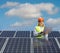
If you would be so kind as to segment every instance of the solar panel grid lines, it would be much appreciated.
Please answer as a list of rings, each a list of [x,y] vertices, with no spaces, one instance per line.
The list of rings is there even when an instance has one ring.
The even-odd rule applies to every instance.
[[[9,39],[9,40],[7,44],[8,46],[6,46],[5,50],[4,50],[4,53],[8,53],[9,52],[9,49],[11,47],[10,45],[11,45],[12,43],[9,45],[9,42],[12,42],[12,40]],[[14,42],[13,43],[14,43]],[[9,46],[9,47],[8,47]]]
[[[7,38],[0,38],[0,51],[2,47],[6,39]]]
[[[34,53],[59,53],[60,52],[58,47],[57,46],[57,45],[54,39],[52,38],[50,38],[51,44],[50,43],[46,44],[46,43],[43,45],[38,46],[38,45],[37,43],[37,47],[34,48]]]
[[[34,53],[38,53],[38,43],[37,39],[34,38],[33,40],[34,52]]]
[[[47,53],[51,52],[49,53],[53,53],[51,47],[51,43],[50,45],[51,41],[48,45],[49,45],[50,51]]]
[[[47,53],[52,53],[52,51],[50,43],[49,43],[45,44],[45,45]],[[45,52],[45,51],[44,50],[44,52]]]
[[[37,52],[38,53],[39,53],[39,50],[37,49]],[[38,44],[37,43],[37,47],[38,48]]]
[[[10,43],[9,41],[4,51],[4,53],[30,53],[30,39],[28,38],[23,38],[25,39],[21,38],[11,38],[9,39]],[[8,48],[9,48],[9,49],[8,50]]]
[[[15,37],[17,32],[16,30],[13,37]]]
[[[41,45],[37,44],[37,47],[35,47],[36,51],[35,49],[35,53],[48,53],[47,47],[46,43],[44,46],[40,44]]]
[[[0,36],[1,37],[14,37],[12,36],[17,37],[33,37],[33,31],[29,32],[31,31],[3,31]],[[49,32],[49,37],[60,37],[60,33],[59,32],[53,33],[55,32],[51,32],[50,34]],[[57,35],[56,36],[56,34],[57,34]]]
[[[28,49],[27,53],[31,53],[30,48],[31,50],[30,46],[31,48],[31,40],[30,38],[26,46],[28,45]],[[30,41],[30,42],[29,43],[29,41]]]
[[[18,40],[20,39],[17,39],[17,42],[16,53],[18,53],[18,49],[19,43],[18,45],[19,41]],[[14,48],[13,50],[14,46],[13,45],[12,52],[14,53]],[[16,43],[15,42],[15,44],[16,44]]]
[[[21,53],[22,53],[23,49],[24,39],[22,41],[21,49]]]
[[[57,31],[51,31],[53,32],[49,33],[49,37],[60,37],[60,33]]]
[[[9,45],[9,48],[5,48],[5,51],[3,52],[8,53],[9,49],[11,46],[8,44]],[[13,42],[11,40],[8,41]],[[9,42],[8,42],[9,43]],[[7,47],[7,46],[6,46]]]
[[[21,39],[15,39],[15,43],[14,41],[13,47],[11,47],[12,49],[12,53],[17,53],[18,51],[17,52],[19,45],[19,40]]]
[[[45,53],[43,52],[48,53],[47,47],[45,43],[45,46],[41,46],[42,50],[42,53]]]
[[[28,48],[27,50],[28,44],[28,40],[25,41],[27,41],[26,44],[26,53],[29,53],[27,52]]]
[[[47,47],[46,43],[44,46],[42,46],[43,51],[42,49],[43,53],[49,53],[49,49],[46,49],[50,47]]]
[[[17,49],[18,51],[18,43],[19,39],[15,39],[15,40],[12,47],[11,46],[12,50],[11,53],[18,53]]]
[[[30,48],[30,52],[33,53],[34,53],[34,47],[33,42],[33,38],[31,38]]]
[[[3,31],[0,31],[0,35],[1,35]]]
[[[23,39],[21,49],[21,53],[22,53],[23,49],[23,45],[24,41]]]
[[[27,53],[30,53],[30,47],[31,39],[28,39],[27,42],[26,46],[27,50],[26,49]],[[29,43],[29,41],[30,41],[30,42]]]
[[[27,41],[26,44],[26,53],[30,53],[29,50],[31,49],[29,47],[30,43],[28,46],[28,40],[25,41]]]
[[[30,37],[31,39],[31,35],[32,35],[30,30],[29,35],[30,33]]]
[[[6,40],[3,45],[1,49],[0,53],[3,53],[6,46],[8,42],[9,38],[6,38]]]
[[[11,47],[8,43],[9,47],[5,48],[6,51],[4,51],[8,53],[9,51],[10,46]],[[13,41],[13,43],[14,43],[14,42]]]
[[[59,42],[60,45],[60,37],[58,38],[57,38]]]
[[[25,46],[26,48],[26,52],[24,53],[27,53],[28,42],[27,44],[28,40],[26,40],[27,42],[26,41],[26,46]]]
[[[49,37],[49,42],[51,43],[47,43],[45,42],[39,46],[39,44],[37,44],[36,48],[34,45],[34,37],[33,37],[31,32],[29,31],[30,32],[24,31],[20,32],[22,31],[16,31],[11,33],[15,33],[13,35],[8,37],[9,36],[0,37],[0,42],[1,40],[0,44],[5,45],[4,44],[5,42],[5,40],[3,44],[2,44],[3,40],[2,42],[1,39],[5,39],[4,40],[8,38],[9,38],[9,39],[4,50],[3,49],[3,53],[60,53],[60,49],[59,49],[57,44],[55,38],[56,37],[58,41],[59,42],[60,38],[55,36],[53,37],[54,36]],[[19,32],[18,36],[17,37],[17,32]],[[30,33],[31,33],[31,34],[30,35]],[[53,35],[54,35],[54,34],[53,33]],[[38,42],[39,42],[39,41],[38,40]],[[32,44],[32,42],[33,42],[33,43]],[[32,52],[32,50],[33,50],[33,51]],[[0,50],[0,52],[1,52],[1,51]],[[59,44],[60,44],[60,43],[59,43]]]
[[[7,50],[7,53],[11,52],[12,53],[13,52],[13,48],[15,48],[13,47],[15,43],[15,41],[13,42],[12,46],[10,45],[10,47],[13,47],[13,48],[9,48],[9,50]],[[10,51],[10,50],[12,50]],[[10,43],[11,43],[11,42]]]
[[[56,42],[54,38],[53,40],[51,40],[53,44],[53,47],[52,52],[55,53],[59,53],[60,52]]]
[[[60,46],[59,39],[55,38],[57,44],[60,49]]]
[[[33,37],[33,31],[31,31],[31,37]]]
[[[51,53],[57,52],[55,51],[56,49],[52,40],[51,38],[52,45],[50,45]]]
[[[58,50],[57,45],[55,39],[51,41],[55,41],[51,43],[55,44],[53,45],[56,53]]]
[[[40,46],[41,48],[40,52],[43,53],[43,48],[44,47]]]
[[[30,31],[17,31],[16,37],[30,37]]]
[[[38,49],[37,49],[37,53],[38,53]],[[38,48],[38,47],[37,47]]]
[[[27,53],[28,49],[26,48],[28,48],[27,41],[29,40],[26,39],[24,40],[23,41],[23,45],[21,51],[21,53]],[[26,41],[26,42],[25,43],[25,41]]]
[[[19,42],[21,41],[18,41],[17,48],[16,49],[16,53],[20,53],[21,52],[17,52],[19,51],[18,47],[19,49]]]
[[[3,31],[0,36],[1,37],[13,37],[13,36],[15,32],[16,31]]]
[[[17,52],[19,51],[19,53],[21,53],[21,48],[23,47],[23,38],[21,42],[21,38],[19,42],[20,44],[18,45],[18,51]],[[20,51],[19,50],[20,50]]]

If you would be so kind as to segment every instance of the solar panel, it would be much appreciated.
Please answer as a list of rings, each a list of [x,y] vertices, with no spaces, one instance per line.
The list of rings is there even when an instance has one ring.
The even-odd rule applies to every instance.
[[[30,53],[30,42],[31,44],[30,38],[10,38],[5,49],[3,53]]]
[[[0,33],[2,32],[1,30]]]
[[[0,38],[0,51],[2,47],[6,39],[7,38]]]
[[[3,31],[1,35],[0,36],[1,37],[13,37],[15,32],[16,31]]]
[[[60,33],[57,31],[51,31],[53,32],[49,33],[49,37],[60,37]]]
[[[17,37],[30,37],[30,31],[17,31],[16,36]]]
[[[57,38],[59,42],[60,44],[60,38]]]
[[[54,32],[52,32],[49,34],[49,41],[47,42],[46,40],[43,39],[37,39],[37,38],[34,38],[33,31],[32,30],[30,35],[30,31],[17,31],[17,32],[16,31],[3,31],[0,36],[0,51],[2,51],[3,53],[60,53],[60,50],[58,45],[60,45],[60,38],[59,37],[60,35],[58,34],[59,32],[57,32],[55,33],[55,31]],[[55,39],[54,37],[57,37],[57,39]],[[5,40],[8,40],[8,41],[5,41]],[[59,41],[57,42],[57,40]],[[57,44],[59,42],[59,44]],[[5,46],[5,48],[3,46]],[[4,48],[4,50],[2,48]],[[7,38],[4,38],[7,37]],[[9,38],[7,39],[7,38]],[[6,44],[5,43],[6,42]],[[51,37],[52,37],[52,38]],[[5,45],[6,45],[6,46]],[[2,50],[3,50],[3,51]],[[33,52],[32,52],[33,51]]]
[[[33,43],[34,49],[34,53],[60,53],[60,50],[54,38],[49,38],[49,42],[47,42],[44,40],[42,40],[34,39]],[[37,41],[37,42],[36,43],[36,41]]]
[[[33,32],[32,30],[31,33],[31,37],[34,37]]]

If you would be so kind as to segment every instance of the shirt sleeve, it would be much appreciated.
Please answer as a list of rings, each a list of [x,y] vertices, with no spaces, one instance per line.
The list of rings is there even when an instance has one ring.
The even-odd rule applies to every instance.
[[[35,31],[37,30],[35,28],[33,32],[34,36],[37,36],[39,32]]]

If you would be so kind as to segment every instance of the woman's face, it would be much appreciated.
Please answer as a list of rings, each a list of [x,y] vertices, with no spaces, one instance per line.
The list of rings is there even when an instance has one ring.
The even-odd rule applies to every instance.
[[[44,26],[44,22],[38,22],[39,27],[40,26]]]

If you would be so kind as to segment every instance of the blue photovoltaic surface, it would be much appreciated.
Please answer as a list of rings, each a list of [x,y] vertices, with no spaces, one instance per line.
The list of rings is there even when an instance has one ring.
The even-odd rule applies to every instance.
[[[0,33],[2,32],[1,30]]]
[[[7,38],[0,38],[0,51],[2,47],[6,39]]]
[[[49,37],[60,37],[60,33],[57,31],[51,31],[53,32],[49,33]]]
[[[57,38],[59,42],[60,44],[60,38]]]
[[[30,31],[17,31],[16,36],[17,37],[30,37]]]
[[[46,40],[40,41],[42,40],[37,40],[37,43],[35,39],[33,42],[34,42],[34,53],[60,53],[60,50],[54,38],[49,38],[49,42],[44,41]]]
[[[31,37],[34,37],[33,31],[31,31]]]
[[[1,35],[0,36],[1,37],[13,37],[15,32],[16,31],[3,31]]]
[[[56,31],[51,32],[49,35],[49,41],[48,42],[43,39],[44,40],[34,38],[33,32],[32,30],[31,35],[31,37],[30,36],[30,31],[17,31],[18,32],[15,31],[3,31],[1,35],[0,36],[0,51],[2,47],[6,39],[7,38],[3,38],[3,37],[7,37],[8,38],[9,36],[9,39],[5,48],[3,52],[4,53],[32,53],[33,50],[34,52],[35,53],[60,53],[60,50],[54,38],[55,37],[59,37],[57,38],[60,44],[60,40],[59,36],[60,38],[60,33]],[[32,41],[31,43],[31,39],[32,37],[33,39]],[[31,44],[33,41],[32,47]],[[15,35],[14,34],[17,36],[13,37]],[[16,35],[15,33],[16,32]],[[56,32],[56,33],[55,34],[55,32]],[[27,38],[28,37],[30,38]],[[31,50],[32,50],[32,51],[31,52]]]
[[[30,45],[31,43],[30,38],[10,38],[5,49],[3,53],[30,53]]]

